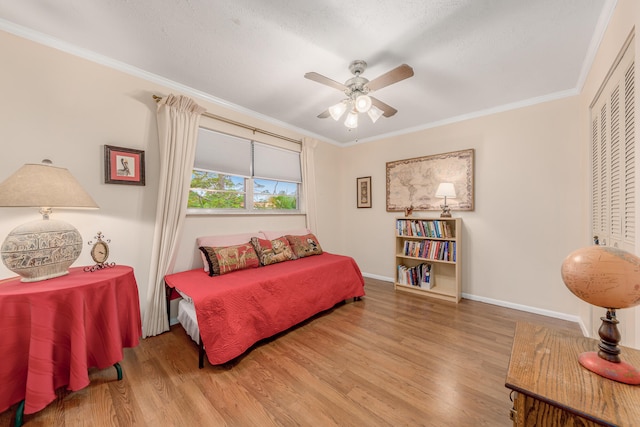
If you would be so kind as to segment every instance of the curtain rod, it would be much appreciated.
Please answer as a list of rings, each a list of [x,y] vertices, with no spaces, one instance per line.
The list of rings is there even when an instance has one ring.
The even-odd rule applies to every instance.
[[[249,130],[269,136],[277,138],[302,145],[301,141],[258,128],[252,127],[242,123],[220,116],[210,113],[205,111],[202,115],[222,122],[240,127]],[[153,99],[158,103],[163,97],[153,94]]]

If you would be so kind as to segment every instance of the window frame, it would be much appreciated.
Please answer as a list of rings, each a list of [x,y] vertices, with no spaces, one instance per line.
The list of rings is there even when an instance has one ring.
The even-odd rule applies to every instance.
[[[300,176],[301,182],[297,182],[279,179],[275,179],[253,176],[253,161],[254,149],[251,150],[251,176],[236,175],[229,173],[209,170],[195,167],[196,160],[194,157],[194,164],[191,169],[192,173],[196,170],[221,174],[236,176],[245,179],[245,208],[193,208],[187,207],[186,215],[190,216],[207,215],[227,216],[260,215],[298,215],[305,214],[302,204],[304,199],[302,192],[303,187],[302,164],[301,151],[293,150],[273,144],[223,132],[200,126],[202,129],[224,135],[249,141],[252,147],[254,143],[270,146],[279,149],[296,152],[299,158]],[[292,183],[296,185],[296,209],[254,209],[254,183],[256,179],[263,180]]]

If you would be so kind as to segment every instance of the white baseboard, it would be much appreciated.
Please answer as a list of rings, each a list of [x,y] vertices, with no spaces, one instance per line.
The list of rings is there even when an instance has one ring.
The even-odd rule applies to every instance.
[[[584,336],[589,336],[589,334],[586,327],[579,316],[572,315],[564,313],[518,304],[500,300],[496,300],[491,298],[481,297],[474,295],[463,293],[462,297],[466,299],[472,300],[494,305],[508,308],[531,313],[573,322],[578,324]]]
[[[494,305],[517,310],[545,316],[573,322],[578,324],[584,336],[589,336],[588,330],[579,316],[571,315],[564,313],[528,306],[490,298],[482,297],[466,293],[462,293],[462,298]],[[394,278],[383,276],[367,273],[362,273],[364,277],[390,282],[392,285]]]
[[[372,274],[363,272],[362,275],[365,277],[379,280],[389,282],[392,284],[393,284],[394,280],[393,278],[389,277]]]

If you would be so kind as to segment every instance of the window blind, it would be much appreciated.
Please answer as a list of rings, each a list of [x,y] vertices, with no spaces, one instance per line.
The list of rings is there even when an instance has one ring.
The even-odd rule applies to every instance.
[[[253,161],[253,174],[255,178],[286,181],[299,183],[302,182],[301,176],[300,153],[256,142],[253,142],[253,148],[254,152]]]
[[[194,164],[194,168],[214,172],[247,177],[251,177],[251,141],[202,128],[199,131]]]

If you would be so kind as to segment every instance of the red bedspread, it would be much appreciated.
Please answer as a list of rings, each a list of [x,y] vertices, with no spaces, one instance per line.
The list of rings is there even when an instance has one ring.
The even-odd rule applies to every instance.
[[[176,288],[191,297],[194,303],[200,331],[208,359],[213,365],[224,363],[242,354],[255,343],[283,331],[324,310],[331,308],[337,303],[349,298],[364,296],[364,281],[359,268],[353,258],[324,252],[323,254],[252,269],[238,271],[220,276],[211,277],[201,269],[197,269],[168,275],[164,278],[168,286]]]

